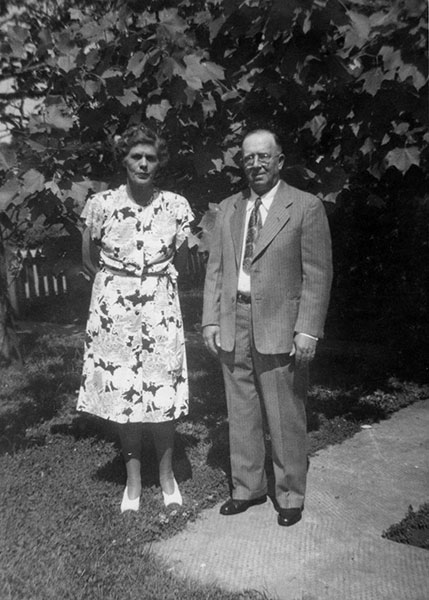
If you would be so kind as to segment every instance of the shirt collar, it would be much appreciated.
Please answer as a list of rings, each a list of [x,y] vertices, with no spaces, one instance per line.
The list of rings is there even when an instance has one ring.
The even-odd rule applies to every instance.
[[[276,185],[272,188],[266,193],[260,196],[258,196],[253,189],[250,190],[250,194],[248,198],[249,202],[247,204],[247,210],[251,210],[256,199],[258,197],[260,197],[262,204],[267,211],[269,208],[280,185],[280,179]]]

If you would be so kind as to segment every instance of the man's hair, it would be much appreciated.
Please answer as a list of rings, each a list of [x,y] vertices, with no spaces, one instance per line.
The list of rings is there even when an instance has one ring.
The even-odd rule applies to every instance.
[[[259,128],[253,129],[246,132],[243,137],[242,142],[242,144],[245,140],[245,139],[254,134],[265,133],[271,134],[280,152],[283,152],[282,144],[278,135],[272,130],[268,128],[261,127]]]
[[[167,145],[165,139],[160,136],[155,130],[144,124],[139,124],[127,128],[119,138],[116,143],[117,151],[120,158],[123,159],[133,147],[139,144],[147,144],[153,146],[155,149],[160,166],[162,167],[167,164],[169,157]]]

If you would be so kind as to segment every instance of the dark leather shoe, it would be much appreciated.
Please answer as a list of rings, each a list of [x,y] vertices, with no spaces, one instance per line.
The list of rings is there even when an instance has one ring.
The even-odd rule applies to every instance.
[[[300,521],[302,516],[302,508],[291,508],[289,509],[279,509],[278,519],[278,523],[280,526],[284,526],[288,527],[293,525]]]
[[[256,505],[263,504],[266,500],[266,495],[254,499],[248,500],[238,500],[230,498],[221,506],[220,510],[220,514],[225,516],[234,515],[244,512],[251,507]]]

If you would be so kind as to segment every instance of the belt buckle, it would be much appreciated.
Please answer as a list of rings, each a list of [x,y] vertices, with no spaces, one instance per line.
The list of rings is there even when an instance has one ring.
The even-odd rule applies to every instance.
[[[238,292],[237,295],[237,302],[245,304],[249,304],[251,303],[251,299],[250,295],[247,295],[240,292]]]

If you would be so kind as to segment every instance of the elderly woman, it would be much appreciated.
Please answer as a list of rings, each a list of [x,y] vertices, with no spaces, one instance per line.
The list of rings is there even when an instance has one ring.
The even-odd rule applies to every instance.
[[[187,199],[175,193],[158,189],[155,184],[155,176],[159,167],[165,165],[168,157],[165,141],[145,125],[129,128],[122,137],[119,145],[127,175],[127,183],[115,189],[93,195],[88,201],[82,214],[86,226],[83,235],[83,261],[85,270],[95,277],[93,285],[86,335],[83,374],[77,409],[117,423],[127,474],[127,481],[121,504],[121,512],[138,510],[141,491],[141,460],[143,424],[151,424],[158,460],[160,484],[165,505],[182,504],[182,498],[172,468],[174,433],[174,421],[188,413],[188,390],[183,328],[176,281],[177,271],[174,265],[187,245],[185,241],[190,229],[189,225],[193,217]]]

